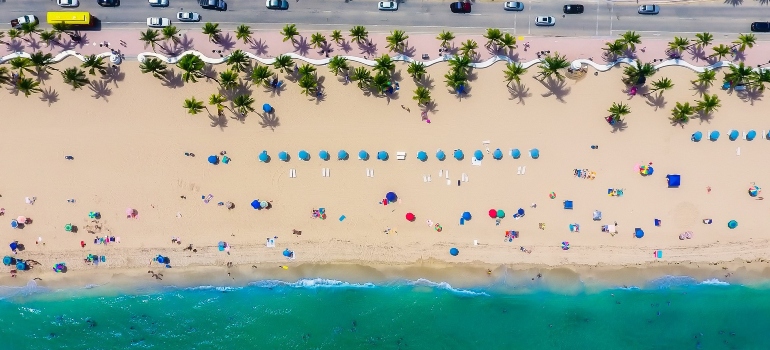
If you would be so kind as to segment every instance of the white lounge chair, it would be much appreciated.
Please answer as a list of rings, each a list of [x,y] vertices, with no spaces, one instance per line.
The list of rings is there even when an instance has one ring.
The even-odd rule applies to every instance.
[[[397,160],[405,160],[406,158],[406,152],[397,152]]]

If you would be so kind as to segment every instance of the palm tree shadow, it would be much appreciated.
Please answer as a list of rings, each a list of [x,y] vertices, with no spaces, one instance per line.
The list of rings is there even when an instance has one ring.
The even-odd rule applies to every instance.
[[[70,50],[74,49],[77,44],[77,42],[76,42],[71,39],[63,41],[61,41],[57,40],[56,42],[59,47],[60,47],[62,51]]]
[[[232,49],[235,45],[236,44],[233,36],[229,33],[228,33],[223,36],[220,35],[220,37],[217,43],[220,46],[223,51],[228,51]]]
[[[745,61],[746,59],[746,53],[743,51],[734,51],[733,60],[734,61]]]
[[[430,76],[426,74],[420,80],[416,82],[416,85],[427,88],[428,89],[433,89],[434,85],[434,79],[430,77]]]
[[[80,38],[77,42],[73,40],[76,44],[81,49],[86,45],[90,43],[86,33],[81,33],[76,31],[74,34]]]
[[[226,116],[225,116],[223,111],[218,111],[217,115],[209,114],[209,118],[211,119],[210,127],[219,127],[221,131],[224,131],[224,128],[227,127],[227,123],[228,123]]]
[[[641,86],[638,86],[632,85],[630,86],[626,86],[626,87],[622,92],[629,96],[628,97],[627,100],[632,100],[635,96],[640,95],[645,97],[649,97],[646,95],[648,95],[649,87],[645,85]],[[637,89],[636,93],[631,95],[631,91],[635,86]]]
[[[508,100],[517,100],[517,104],[525,105],[525,99],[533,95],[529,92],[529,88],[525,85],[519,82],[512,85],[508,87],[509,92],[511,96]]]
[[[365,43],[358,43],[358,46],[361,51],[362,52],[360,53],[368,56],[372,56],[376,55],[377,51],[377,49],[376,44],[370,43]]]
[[[416,50],[417,49],[413,46],[409,46],[409,45],[407,42],[404,47],[404,50],[402,50],[401,54],[411,58],[412,57],[414,57]]]
[[[29,42],[29,46],[35,51],[37,51],[41,49],[41,42],[40,42],[34,38],[32,38]]]
[[[108,83],[113,83],[118,88],[118,82],[123,80],[125,77],[125,73],[122,72],[120,66],[116,66],[113,68],[109,68],[106,70],[106,74],[102,75],[103,80]]]
[[[402,71],[400,69],[396,71],[391,75],[391,81],[397,82],[401,82],[403,79],[402,75]]]
[[[470,82],[474,81],[478,79],[478,73],[474,72],[476,71],[472,69],[470,69],[467,75],[467,80]]]
[[[36,73],[36,77],[37,81],[43,84],[50,78],[51,74],[49,71],[45,70],[42,70]]]
[[[51,87],[47,87],[49,88],[41,90],[41,95],[40,100],[47,102],[48,106],[51,106],[53,103],[58,102],[59,98],[59,93]]]
[[[625,49],[623,53],[624,57],[636,60],[638,57],[635,49],[628,48],[626,49]],[[616,58],[617,60],[617,57]]]
[[[181,36],[181,39],[178,44],[181,49],[185,51],[193,49],[194,42],[193,38],[189,37],[186,33]]]
[[[324,89],[325,76],[321,76],[316,78],[317,90],[321,93],[315,95],[316,105],[317,105],[326,100],[325,87]]]
[[[691,90],[695,91],[696,92],[692,95],[704,96],[703,95],[708,92],[708,86],[704,84],[694,84]]]
[[[206,64],[202,70],[202,74],[206,76],[206,80],[207,82],[211,79],[207,77],[216,77],[218,73],[211,64]]]
[[[166,72],[164,79],[162,81],[162,85],[167,87],[174,88],[181,88],[184,84],[182,77],[182,73],[181,72],[177,74],[174,69],[171,69]]]
[[[333,46],[330,42],[323,42],[321,45],[319,54],[324,54],[324,52],[328,58],[328,56],[329,54],[334,52],[335,50]]]
[[[269,47],[266,41],[262,39],[257,40],[259,41],[252,41],[250,47],[250,49],[254,50],[254,54],[258,56],[263,56],[267,54],[268,53],[268,49]]]
[[[338,45],[343,52],[348,53],[353,50],[352,49],[352,48],[349,41],[347,41],[343,40],[342,43],[338,44]]]
[[[96,99],[103,98],[107,103],[109,95],[111,95],[112,91],[105,80],[92,80],[89,85],[89,89],[95,93],[91,96]]]
[[[612,133],[621,132],[627,129],[628,126],[625,120],[622,119],[615,122],[615,123],[611,125],[612,127]]]
[[[699,46],[695,46],[690,49],[690,53],[692,56],[693,60],[698,61],[708,61],[708,56],[705,51],[703,47]]]
[[[301,36],[300,35],[299,40],[297,40],[293,43],[294,49],[294,51],[298,53],[300,55],[306,56],[311,48],[310,45],[305,37]]]
[[[543,97],[547,97],[554,96],[559,102],[566,103],[564,97],[568,95],[571,90],[571,88],[567,86],[566,80],[557,79],[549,77],[544,80],[540,81],[547,90],[548,88],[548,92],[540,95]]]
[[[755,101],[761,101],[763,92],[760,88],[749,88],[748,90],[742,91],[737,92],[738,97],[745,102],[749,102],[753,106]]]
[[[647,105],[654,107],[656,112],[659,109],[665,108],[665,107],[667,103],[663,94],[661,93],[651,95],[647,96],[647,102],[646,100]]]
[[[450,93],[454,94],[456,98],[460,101],[464,98],[468,98],[472,97],[471,93],[470,93],[472,89],[470,85],[466,85],[464,86],[464,90],[463,92],[459,92],[455,89],[453,90],[449,90]]]
[[[712,113],[705,113],[705,112],[701,110],[702,111],[698,111],[696,117],[700,120],[700,124],[704,123],[705,122],[710,124],[711,121],[714,117]]]
[[[276,113],[257,113],[260,117],[261,119],[259,123],[262,128],[270,128],[273,132],[276,127],[280,126],[280,122],[279,118],[274,114]]]
[[[158,45],[161,49],[164,52],[168,55],[173,56],[179,55],[183,50],[178,44],[174,43],[169,44],[168,42],[164,42],[164,43]]]
[[[743,0],[725,0],[724,3],[732,6],[735,7],[743,4]]]
[[[23,40],[19,40],[13,39],[15,40],[10,41],[8,45],[7,46],[8,51],[15,52],[24,51],[25,46]]]

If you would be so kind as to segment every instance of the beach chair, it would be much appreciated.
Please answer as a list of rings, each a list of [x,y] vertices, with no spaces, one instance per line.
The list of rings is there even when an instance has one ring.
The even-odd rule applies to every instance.
[[[566,200],[562,203],[564,203],[564,209],[571,210],[573,209],[573,201],[569,200]]]
[[[602,212],[598,210],[595,210],[593,213],[593,219],[594,221],[598,221],[602,220]]]
[[[406,158],[406,152],[397,152],[397,160],[405,160]]]

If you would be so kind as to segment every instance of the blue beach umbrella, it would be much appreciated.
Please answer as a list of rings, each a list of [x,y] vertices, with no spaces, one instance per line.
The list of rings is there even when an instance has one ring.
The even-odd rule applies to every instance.
[[[13,258],[9,256],[5,256],[3,259],[3,263],[5,266],[9,266],[14,263],[14,258]]]
[[[731,130],[728,136],[731,141],[736,141],[740,134],[737,130],[733,129],[734,130]]]
[[[498,148],[493,153],[493,158],[497,160],[498,160],[502,159],[503,155],[502,151]]]
[[[17,220],[13,219],[15,220],[11,220],[11,227],[14,229],[18,228],[19,225]]]
[[[530,150],[530,154],[531,158],[536,159],[540,158],[539,157],[539,150],[536,148]]]
[[[698,131],[696,131],[696,132],[692,134],[691,139],[693,142],[697,142],[701,141],[701,140],[703,136],[702,132]]]
[[[709,138],[712,141],[717,141],[720,136],[720,132],[715,130],[710,133]]]
[[[319,158],[325,161],[329,160],[330,157],[328,152],[325,150],[321,150],[319,153]]]
[[[251,202],[252,209],[261,209],[260,201],[257,199],[256,199]]]
[[[445,152],[442,150],[438,150],[436,154],[436,158],[440,161],[441,161],[445,160],[446,156]]]
[[[379,151],[377,154],[377,159],[380,160],[384,160],[382,161],[388,160],[389,156],[387,152],[385,151]]]
[[[425,161],[427,160],[427,153],[423,151],[419,151],[417,154],[417,159],[424,162]]]
[[[280,151],[278,155],[279,160],[283,161],[285,162],[289,160],[289,156],[287,152],[283,151]]]
[[[263,150],[259,155],[258,159],[259,159],[260,162],[269,162],[270,157],[269,156],[266,150]]]
[[[464,159],[464,154],[461,149],[460,151],[459,149],[454,151],[454,158],[458,160],[460,160]]]
[[[391,202],[395,202],[397,199],[398,198],[395,192],[388,192],[385,197],[387,201]]]
[[[364,150],[360,150],[358,154],[359,159],[364,160],[368,160],[369,156],[369,154]]]
[[[521,153],[519,149],[516,148],[511,151],[511,156],[515,159],[519,159],[521,157]]]
[[[208,158],[208,162],[215,165],[219,163],[219,157],[215,155],[210,155]]]
[[[755,138],[757,133],[756,132],[755,130],[751,130],[746,134],[746,138],[748,141],[752,141]]]
[[[732,220],[728,222],[728,228],[733,229],[734,229],[738,226],[738,222],[736,220]]]
[[[298,156],[301,160],[305,161],[309,160],[310,156],[310,155],[307,151],[303,150],[301,150],[300,152],[299,150]]]
[[[768,131],[768,132],[765,136],[766,139],[770,140],[770,131]]]
[[[338,160],[347,160],[349,157],[349,153],[344,150],[340,150],[338,153]]]
[[[15,241],[9,244],[11,250],[14,251],[18,248],[18,243]]]
[[[471,213],[466,211],[462,214],[462,218],[466,221],[471,220],[472,216],[471,217]]]
[[[283,252],[284,253],[282,253],[284,257],[289,257],[293,254],[292,253],[287,247]]]
[[[482,151],[481,150],[478,150],[474,151],[474,157],[478,160],[482,160],[484,156]]]
[[[270,104],[266,103],[264,104],[263,105],[263,111],[266,113],[271,113],[273,111],[273,107]]]
[[[459,250],[458,249],[453,247],[453,248],[450,249],[449,252],[452,256],[457,256],[459,254]]]
[[[644,235],[644,231],[640,228],[635,228],[635,237],[638,238],[642,238]]]
[[[27,270],[27,263],[23,261],[17,261],[16,266],[17,270],[18,270],[22,271]]]

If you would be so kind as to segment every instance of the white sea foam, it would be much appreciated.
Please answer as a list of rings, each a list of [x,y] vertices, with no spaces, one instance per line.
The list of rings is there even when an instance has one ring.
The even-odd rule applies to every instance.
[[[203,286],[199,286],[184,288],[187,290],[214,290],[226,292],[239,290],[243,288],[244,287],[237,287],[221,286],[205,285],[201,285]]]
[[[424,286],[433,288],[446,290],[460,295],[471,296],[488,296],[490,295],[484,292],[479,292],[465,289],[461,289],[452,287],[449,283],[445,282],[434,282],[423,278],[413,281],[407,281],[407,285],[420,286]]]
[[[730,283],[714,278],[710,279],[708,279],[698,284],[705,285],[713,285],[724,286],[728,286],[731,284]]]
[[[39,293],[43,293],[48,291],[48,289],[41,287],[33,280],[31,280],[24,286],[0,286],[0,300],[6,299],[19,296],[28,296]]]
[[[372,283],[352,283],[329,279],[315,278],[313,279],[301,279],[295,282],[289,282],[278,280],[263,280],[249,283],[250,286],[262,288],[288,287],[295,288],[306,288],[310,289],[323,288],[373,288],[376,286]]]

